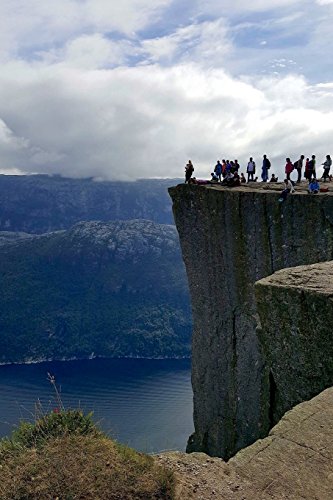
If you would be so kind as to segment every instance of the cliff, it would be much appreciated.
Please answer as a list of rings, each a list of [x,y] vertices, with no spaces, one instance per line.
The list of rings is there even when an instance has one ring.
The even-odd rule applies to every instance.
[[[301,187],[282,204],[278,202],[280,186],[255,185],[231,189],[214,186],[182,185],[169,189],[173,204],[173,210],[187,272],[192,302],[194,329],[192,351],[192,382],[194,394],[194,418],[195,432],[188,442],[188,451],[203,451],[212,455],[228,458],[241,449],[267,434],[273,423],[272,418],[269,369],[258,340],[257,329],[259,322],[254,287],[255,282],[283,268],[329,260],[333,257],[333,194],[311,196]]]

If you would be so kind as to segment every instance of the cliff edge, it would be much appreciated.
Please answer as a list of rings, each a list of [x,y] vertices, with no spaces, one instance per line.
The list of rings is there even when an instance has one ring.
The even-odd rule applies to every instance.
[[[332,500],[333,493],[333,387],[309,401],[299,405],[287,413],[271,431],[268,437],[239,452],[227,463],[218,458],[213,458],[201,453],[185,454],[172,452],[159,455],[156,459],[158,463],[168,467],[176,475],[176,492],[175,499],[212,500],[283,500]]]
[[[174,204],[173,210],[189,281],[194,323],[192,351],[192,382],[194,394],[194,416],[195,434],[189,439],[188,451],[202,451],[214,456],[229,458],[242,448],[267,435],[274,422],[272,418],[269,367],[259,341],[257,329],[260,325],[255,295],[255,282],[270,275],[279,269],[325,261],[333,258],[333,199],[332,192],[315,196],[308,195],[302,186],[282,204],[278,202],[280,187],[259,184],[231,189],[215,186],[183,185],[168,189]]]

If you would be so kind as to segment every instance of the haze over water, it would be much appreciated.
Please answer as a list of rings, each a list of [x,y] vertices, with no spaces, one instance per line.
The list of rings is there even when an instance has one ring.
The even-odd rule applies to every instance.
[[[86,412],[94,411],[94,420],[100,423],[101,428],[119,441],[144,452],[155,452],[167,449],[184,450],[188,436],[193,432],[192,413],[192,390],[190,380],[190,360],[100,359],[63,362],[52,362],[29,365],[0,366],[0,437],[8,435],[21,418],[33,420],[35,402],[40,400],[46,413],[57,407],[52,388],[47,379],[48,372],[55,376],[57,384],[61,386],[62,399],[65,406],[75,408],[79,406]]]

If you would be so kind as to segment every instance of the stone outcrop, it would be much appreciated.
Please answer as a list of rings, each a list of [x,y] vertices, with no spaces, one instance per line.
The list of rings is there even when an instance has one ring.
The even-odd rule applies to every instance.
[[[170,452],[160,455],[155,459],[175,472],[177,480],[176,499],[211,500],[279,500],[283,499],[294,500],[332,500],[333,493],[333,388],[325,391],[310,401],[300,404],[286,414],[279,423],[270,432],[268,437],[255,443],[238,453],[227,463],[218,458],[212,458],[202,453],[187,454]]]
[[[333,340],[332,336],[333,318],[333,261],[329,262],[284,269],[277,272],[270,276],[259,281],[255,284],[258,309],[262,327],[258,330],[259,337],[270,372],[269,376],[270,388],[270,417],[273,424],[277,423],[283,414],[295,405],[312,397],[317,394],[325,387],[331,386],[333,382]]]
[[[257,334],[258,316],[254,288],[255,282],[283,268],[329,260],[333,258],[333,200],[332,193],[309,196],[304,189],[298,187],[296,194],[290,195],[284,203],[278,203],[280,186],[256,185],[230,189],[215,186],[183,185],[168,189],[173,201],[173,210],[189,281],[194,321],[192,382],[194,394],[194,418],[195,432],[188,442],[188,451],[204,451],[211,455],[227,458],[259,438],[267,435],[272,422],[270,403],[269,370],[260,347]]]

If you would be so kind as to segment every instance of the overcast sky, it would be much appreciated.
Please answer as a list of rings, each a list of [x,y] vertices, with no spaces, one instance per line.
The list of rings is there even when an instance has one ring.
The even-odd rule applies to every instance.
[[[218,158],[238,159],[242,167],[252,155],[259,166],[265,152],[271,159],[274,171],[281,174],[286,155],[295,160],[301,155],[316,154],[321,163],[331,152],[333,133],[333,0],[52,0],[0,0],[0,173],[58,173],[72,177],[91,176],[106,179],[133,179],[143,177],[178,177],[183,175],[185,162],[192,159],[197,177],[208,177]]]

